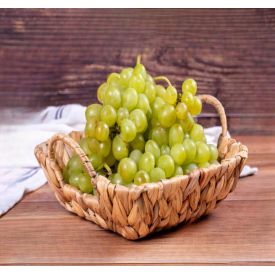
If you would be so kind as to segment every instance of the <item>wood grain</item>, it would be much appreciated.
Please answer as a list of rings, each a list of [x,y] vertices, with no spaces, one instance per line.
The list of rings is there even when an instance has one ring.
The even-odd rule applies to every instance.
[[[141,53],[146,66],[153,75],[166,74],[179,89],[182,80],[189,76],[195,77],[199,86],[199,93],[209,93],[218,97],[224,105],[229,118],[230,130],[234,133],[275,134],[275,89],[275,50],[275,11],[271,9],[150,9],[67,9],[1,9],[0,17],[0,107],[26,107],[33,108],[70,103],[79,103],[87,105],[95,100],[97,87],[111,71],[119,71],[122,67],[134,65],[136,54]],[[214,115],[211,123],[217,123],[217,119]]]
[[[250,154],[248,164],[253,165],[262,164],[257,175],[240,179],[236,189],[212,214],[196,223],[185,226],[181,225],[172,230],[159,233],[149,238],[137,241],[128,241],[113,233],[104,230],[92,223],[86,221],[64,210],[54,198],[48,185],[28,195],[8,213],[0,219],[0,264],[156,264],[234,264],[247,265],[260,264],[275,265],[275,217],[274,213],[275,203],[275,184],[274,180],[275,172],[275,157],[270,157],[267,161],[265,150],[272,147],[275,141],[275,137],[261,137],[241,136],[237,138],[249,146]],[[275,150],[271,149],[270,155],[274,155]]]

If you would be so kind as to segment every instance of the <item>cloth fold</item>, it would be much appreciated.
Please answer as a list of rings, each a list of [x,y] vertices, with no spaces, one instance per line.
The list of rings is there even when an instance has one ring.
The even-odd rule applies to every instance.
[[[1,154],[0,161],[0,216],[6,212],[22,198],[27,193],[37,189],[46,183],[46,179],[34,155],[34,147],[38,144],[46,140],[56,133],[68,133],[74,130],[79,131],[83,130],[85,125],[85,107],[77,104],[70,104],[57,107],[49,107],[42,111],[34,114],[32,119],[26,122],[22,125],[0,125],[0,150]],[[221,127],[212,127],[205,129],[205,133],[208,143],[217,144],[218,137],[221,132]],[[257,171],[257,168],[253,167],[245,166],[240,176],[254,175]]]

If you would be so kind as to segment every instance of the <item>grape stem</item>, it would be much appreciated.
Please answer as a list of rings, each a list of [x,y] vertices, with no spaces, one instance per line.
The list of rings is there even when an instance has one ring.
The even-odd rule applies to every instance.
[[[112,175],[112,171],[110,167],[109,167],[107,163],[104,163],[103,167],[104,165],[104,167],[107,171],[108,176]]]
[[[138,55],[137,58],[136,64],[140,64],[141,62],[141,55]]]
[[[153,78],[156,80],[162,80],[167,82],[169,86],[173,86],[172,85],[168,78],[164,76],[158,76]]]

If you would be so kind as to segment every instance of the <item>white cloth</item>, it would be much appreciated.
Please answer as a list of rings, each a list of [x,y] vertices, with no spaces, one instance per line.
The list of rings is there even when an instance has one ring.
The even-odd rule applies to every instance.
[[[34,155],[34,147],[38,144],[46,140],[56,133],[68,133],[74,130],[83,130],[85,123],[85,107],[77,104],[73,104],[56,107],[49,107],[39,113],[35,114],[31,120],[22,125],[0,125],[0,150],[1,154],[0,161],[0,216],[6,212],[23,197],[24,194],[35,190],[46,183],[46,179]],[[215,144],[221,131],[221,127],[212,127],[205,130],[206,137],[208,142]],[[245,165],[241,176],[245,176],[253,174],[257,172],[257,168],[251,168]]]

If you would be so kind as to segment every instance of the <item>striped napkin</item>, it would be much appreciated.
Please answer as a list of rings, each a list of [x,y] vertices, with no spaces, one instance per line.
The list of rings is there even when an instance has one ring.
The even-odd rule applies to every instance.
[[[85,125],[85,107],[77,104],[72,104],[56,107],[49,107],[39,113],[35,113],[31,119],[22,125],[0,125],[0,150],[1,154],[0,163],[0,216],[4,214],[20,200],[27,193],[37,189],[46,183],[46,179],[34,155],[34,147],[38,144],[46,140],[56,133],[68,133],[74,130],[83,130]],[[220,127],[205,128],[205,132],[208,143],[216,144],[221,131]],[[251,175],[257,173],[257,168],[252,168],[246,165],[242,172],[241,176]]]

